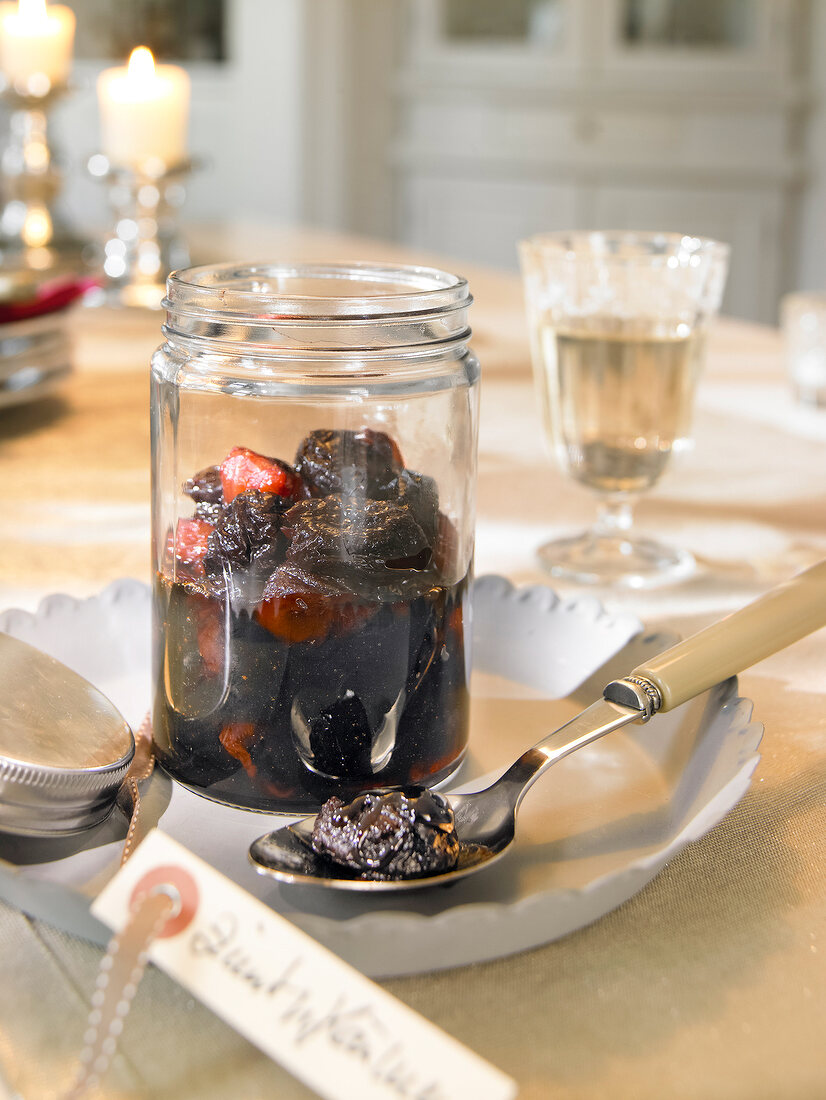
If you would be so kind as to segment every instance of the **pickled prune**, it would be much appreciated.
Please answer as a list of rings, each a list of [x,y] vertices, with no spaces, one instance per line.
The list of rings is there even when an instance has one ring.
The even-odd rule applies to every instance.
[[[408,508],[383,500],[358,500],[335,494],[329,496],[302,501],[292,507],[284,516],[283,528],[291,539],[286,559],[310,572],[342,578],[360,593],[379,591],[385,587],[401,593],[406,579],[402,574],[426,570],[432,556],[432,550],[424,533]]]
[[[309,603],[315,599],[332,601],[336,601],[342,597],[352,597],[352,593],[343,585],[331,578],[321,577],[305,571],[294,563],[286,562],[273,572],[268,580],[263,593],[263,600],[280,599],[290,597],[302,598]]]
[[[207,576],[222,578],[225,569],[245,569],[254,563],[258,572],[269,574],[285,556],[286,538],[281,532],[282,517],[293,502],[273,493],[250,490],[236,495],[230,504],[223,508],[209,540],[208,551],[203,561]]]
[[[282,689],[289,700],[289,724],[292,740],[301,759],[313,770],[331,778],[362,781],[382,771],[398,748],[398,733],[409,691],[415,690],[416,682],[410,682],[409,649],[411,618],[407,604],[377,603],[345,606],[346,620],[335,614],[328,634],[321,639],[309,639],[306,644],[290,645]],[[357,745],[348,751],[345,743],[350,736],[356,737]]]
[[[203,520],[215,526],[221,517],[224,505],[220,503],[197,502],[194,514],[196,518]]]
[[[223,497],[221,473],[219,466],[211,466],[202,470],[184,483],[183,490],[195,503],[195,517],[213,524],[217,522],[223,508]]]
[[[221,475],[219,466],[213,465],[200,471],[182,485],[183,492],[190,496],[195,503],[195,517],[210,523],[214,525],[220,516],[223,505],[223,496]]]
[[[372,770],[371,761],[373,737],[368,716],[360,699],[352,690],[348,690],[327,708],[309,721],[309,744],[314,767],[324,774],[332,777],[353,776],[369,776]]]
[[[220,467],[215,464],[200,471],[184,483],[183,490],[197,504],[222,504],[223,498],[222,481]]]
[[[421,528],[431,547],[435,550],[438,535],[439,517],[439,499],[435,480],[411,470],[405,469],[400,474],[394,486],[396,493],[396,503],[407,507]]]
[[[377,880],[412,878],[441,873],[455,867],[459,859],[460,843],[455,831],[453,813],[448,803],[439,794],[425,791],[412,798],[399,791],[366,793],[347,805],[335,796],[326,801],[314,823],[312,841],[314,850],[322,856],[359,873],[362,878]]]
[[[383,496],[404,467],[399,448],[389,436],[382,432],[366,429],[356,431],[323,429],[311,432],[298,447],[295,464],[312,497],[320,497],[336,493],[372,498]]]

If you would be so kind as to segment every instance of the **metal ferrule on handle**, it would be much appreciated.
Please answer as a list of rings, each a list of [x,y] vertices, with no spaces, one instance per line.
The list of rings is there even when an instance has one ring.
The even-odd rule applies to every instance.
[[[606,686],[603,693],[605,700],[639,711],[639,720],[646,723],[658,710],[662,709],[662,697],[657,687],[651,680],[632,674],[622,679],[613,681]]]
[[[752,603],[681,642],[637,668],[624,680],[614,681],[605,688],[605,697],[609,700],[639,709],[644,720],[657,710],[667,711],[685,702],[730,676],[742,671],[826,624],[826,560],[799,574]]]

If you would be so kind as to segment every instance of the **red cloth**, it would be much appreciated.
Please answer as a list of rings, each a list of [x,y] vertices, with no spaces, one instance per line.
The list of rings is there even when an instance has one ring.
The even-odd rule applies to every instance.
[[[97,285],[96,279],[86,278],[50,282],[41,286],[35,297],[20,301],[0,303],[0,324],[23,320],[65,309],[69,305],[80,297],[88,290]]]

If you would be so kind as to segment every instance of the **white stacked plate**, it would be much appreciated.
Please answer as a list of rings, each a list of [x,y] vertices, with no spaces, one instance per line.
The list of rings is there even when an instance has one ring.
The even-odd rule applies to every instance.
[[[0,409],[31,401],[50,394],[61,384],[71,369],[71,348],[66,328],[66,309],[56,311],[27,319],[0,324]]]

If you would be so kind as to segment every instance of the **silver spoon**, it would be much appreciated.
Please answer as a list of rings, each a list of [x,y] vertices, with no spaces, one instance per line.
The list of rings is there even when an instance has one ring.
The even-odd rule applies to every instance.
[[[494,864],[514,841],[517,811],[527,791],[555,762],[601,737],[634,721],[647,722],[656,712],[670,710],[826,624],[826,560],[777,587],[754,602],[663,652],[621,679],[607,684],[602,698],[520,756],[493,785],[478,792],[448,796],[460,845],[459,863],[454,869],[425,877],[382,880],[365,879],[314,852],[311,841],[314,815],[256,839],[249,848],[249,856],[257,871],[286,883],[307,884],[352,891],[385,892],[406,891],[451,883]],[[413,787],[404,793],[414,800],[423,789]]]

